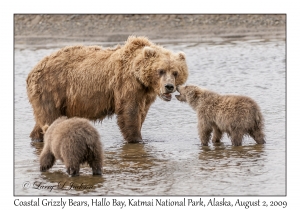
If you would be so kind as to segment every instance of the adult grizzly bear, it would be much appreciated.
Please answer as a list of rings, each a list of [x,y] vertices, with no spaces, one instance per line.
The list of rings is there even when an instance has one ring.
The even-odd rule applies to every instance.
[[[100,137],[96,129],[91,125],[87,119],[79,118],[76,117],[68,119],[68,118],[64,116],[55,120],[50,126],[46,125],[43,128],[43,132],[46,134],[44,138],[45,142],[42,152],[40,156],[40,170],[45,171],[52,167],[56,159],[60,159],[65,165],[67,169],[67,173],[72,176],[79,176],[80,164],[87,162],[93,170],[93,175],[102,175],[103,155],[102,146],[100,142]]]
[[[103,120],[106,116],[117,115],[117,122],[125,140],[128,142],[138,142],[142,140],[141,131],[142,126],[150,106],[155,100],[157,95],[165,101],[171,101],[171,93],[176,91],[176,85],[184,84],[188,76],[188,70],[184,53],[175,54],[159,45],[154,44],[144,37],[138,37],[130,36],[124,45],[113,48],[103,48],[95,46],[78,46],[66,47],[42,59],[29,74],[27,80],[27,92],[29,100],[32,105],[36,123],[34,128],[30,135],[33,140],[42,140],[43,136],[41,127],[46,124],[51,124],[54,120],[63,115],[68,117],[72,117],[76,116],[86,118],[94,121]]]
[[[238,146],[242,145],[243,135],[248,134],[259,144],[265,144],[263,129],[264,126],[263,119],[260,109],[256,102],[250,98],[245,96],[231,95],[220,95],[214,92],[192,85],[186,86],[177,86],[177,89],[180,94],[175,96],[179,101],[186,102],[197,112],[198,120],[198,131],[202,145],[207,146],[210,139],[211,133],[213,131],[212,143],[220,142],[223,132],[226,132],[230,137],[233,145]]]

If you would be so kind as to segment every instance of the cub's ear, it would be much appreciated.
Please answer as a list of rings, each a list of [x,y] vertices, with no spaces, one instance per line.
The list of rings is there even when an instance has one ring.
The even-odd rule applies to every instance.
[[[143,48],[143,54],[145,58],[148,58],[153,57],[157,54],[156,53],[155,49],[152,48],[148,46],[147,46]]]
[[[178,55],[180,60],[185,60],[186,58],[185,59],[185,54],[182,52],[178,53]]]
[[[183,86],[182,85],[178,85],[177,84],[176,89],[180,94],[181,88],[183,88]]]
[[[49,127],[49,125],[47,124],[43,126],[42,129],[42,133],[45,134]]]

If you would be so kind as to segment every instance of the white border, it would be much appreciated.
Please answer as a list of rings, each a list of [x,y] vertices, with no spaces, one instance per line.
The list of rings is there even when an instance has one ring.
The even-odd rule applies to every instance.
[[[0,193],[3,207],[18,208],[13,204],[15,199],[30,200],[30,197],[13,197],[13,108],[13,14],[16,13],[211,13],[269,13],[274,14],[276,13],[287,14],[287,111],[287,146],[287,197],[263,197],[262,199],[266,201],[277,200],[284,200],[288,202],[287,209],[296,209],[298,196],[299,181],[298,177],[299,173],[299,139],[297,138],[299,109],[299,74],[300,70],[298,49],[300,36],[299,33],[299,13],[296,1],[294,4],[286,1],[259,1],[255,0],[249,1],[240,1],[236,0],[232,1],[213,0],[209,1],[193,1],[189,0],[181,1],[163,1],[159,0],[145,1],[132,1],[128,0],[122,1],[94,1],[63,1],[59,0],[45,1],[35,1],[31,0],[23,1],[11,1],[1,2],[1,13],[0,24],[2,27],[0,35],[1,45],[1,61],[2,67],[0,71],[1,87],[1,122],[2,140],[1,163],[1,184]],[[95,197],[80,197],[75,200],[87,200]],[[255,200],[255,197],[241,197],[241,199]],[[230,197],[225,197],[233,202],[238,198]],[[181,197],[169,197],[175,200]],[[120,199],[128,199],[121,196]],[[50,200],[52,197],[46,197]],[[52,199],[60,199],[56,197]],[[203,199],[210,199],[206,197]]]

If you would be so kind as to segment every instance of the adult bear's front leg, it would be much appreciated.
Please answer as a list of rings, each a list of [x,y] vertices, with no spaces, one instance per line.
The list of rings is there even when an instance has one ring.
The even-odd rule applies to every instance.
[[[126,103],[122,104],[122,107],[117,110],[117,122],[123,136],[125,140],[129,143],[136,143],[142,141],[141,130],[141,115],[139,107],[137,101],[133,100],[129,101],[131,102],[124,102]]]
[[[144,102],[140,107],[141,121],[141,127],[144,122],[147,115],[149,109],[152,104],[155,100],[156,99],[156,95],[155,93],[150,95],[151,94],[144,93],[145,97]]]

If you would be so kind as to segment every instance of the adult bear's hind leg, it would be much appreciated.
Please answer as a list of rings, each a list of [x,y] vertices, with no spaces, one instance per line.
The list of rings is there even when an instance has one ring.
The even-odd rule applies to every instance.
[[[50,125],[59,117],[63,115],[65,115],[65,111],[62,109],[58,107],[62,106],[63,104],[62,103],[57,106],[52,98],[52,96],[53,95],[44,93],[44,95],[38,100],[33,102],[33,109],[36,123],[30,135],[31,139],[37,141],[43,141],[43,137],[44,135],[42,131],[41,127],[47,124]]]
[[[34,141],[41,141],[42,143],[43,139],[43,135],[41,127],[36,123],[33,129],[30,134],[30,138]]]

